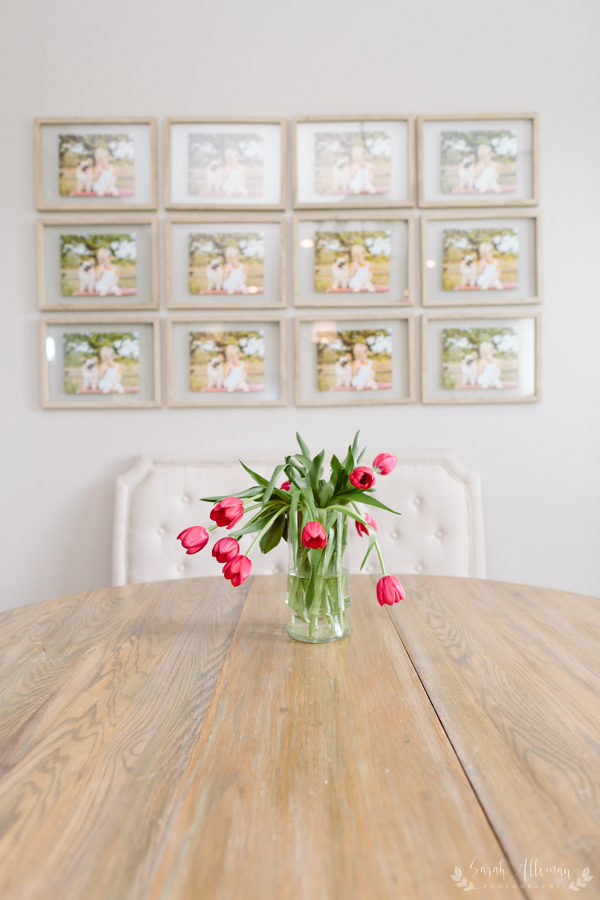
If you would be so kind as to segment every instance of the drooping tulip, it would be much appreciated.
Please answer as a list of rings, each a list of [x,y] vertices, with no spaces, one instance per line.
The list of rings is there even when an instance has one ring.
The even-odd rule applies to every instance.
[[[291,487],[291,484],[289,480],[285,480],[280,487],[280,489],[285,491],[289,491]]]
[[[212,550],[212,555],[220,563],[226,563],[238,556],[240,550],[238,541],[233,538],[229,537],[227,538],[222,538],[215,543]]]
[[[316,521],[310,521],[303,528],[301,537],[303,545],[307,548],[312,549],[321,549],[325,547],[327,543],[327,535],[322,525]]]
[[[354,469],[350,474],[349,479],[352,485],[358,489],[364,490],[372,487],[375,483],[375,478],[371,468],[360,466]]]
[[[244,506],[242,500],[236,497],[226,497],[214,506],[210,513],[210,519],[215,522],[220,527],[232,528],[242,517],[244,513]]]
[[[373,461],[373,469],[379,474],[386,475],[393,471],[397,463],[397,456],[385,453],[379,453]]]
[[[231,581],[231,583],[235,588],[246,581],[250,574],[252,566],[251,560],[246,556],[242,555],[238,555],[225,564],[223,570],[223,574],[226,579]]]
[[[395,576],[387,575],[379,579],[376,590],[378,601],[381,607],[386,604],[391,605],[405,599],[405,591],[400,581]]]
[[[188,555],[196,553],[203,549],[209,541],[209,535],[206,529],[202,526],[192,526],[185,529],[178,534],[177,539],[181,541],[182,545],[186,550]]]
[[[378,530],[377,525],[374,519],[367,513],[363,513],[362,517],[370,528],[365,527],[362,523],[355,520],[355,524],[357,532],[360,536],[369,535],[370,533],[370,529],[376,532]]]

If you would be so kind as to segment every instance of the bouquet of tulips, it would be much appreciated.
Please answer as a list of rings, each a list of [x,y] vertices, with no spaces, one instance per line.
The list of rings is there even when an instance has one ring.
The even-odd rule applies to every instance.
[[[377,524],[361,506],[375,507],[397,514],[374,497],[376,475],[387,475],[395,468],[396,456],[384,453],[377,454],[370,468],[360,464],[365,451],[358,451],[358,431],[344,460],[331,456],[329,478],[323,478],[325,450],[312,457],[303,439],[297,434],[300,452],[286,457],[284,463],[275,467],[270,479],[264,478],[239,461],[255,484],[235,495],[201,498],[214,505],[209,518],[215,523],[208,530],[199,524],[185,529],[177,536],[189,555],[202,550],[209,541],[209,531],[225,527],[231,534],[216,540],[211,553],[223,567],[223,574],[235,587],[245,582],[251,571],[250,553],[257,543],[264,554],[270,552],[283,540],[287,541],[290,549],[287,602],[293,613],[289,633],[301,640],[316,641],[320,630],[325,633],[324,640],[335,640],[349,632],[344,616],[349,601],[348,579],[344,563],[349,521],[353,521],[359,535],[369,539],[360,570],[375,549],[383,572],[375,590],[380,605],[395,603],[405,598],[404,590],[398,578],[387,574],[377,538]],[[240,541],[252,535],[245,553],[241,552]]]

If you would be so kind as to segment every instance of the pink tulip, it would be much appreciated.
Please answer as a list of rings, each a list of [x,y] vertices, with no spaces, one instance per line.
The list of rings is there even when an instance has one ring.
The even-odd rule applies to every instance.
[[[230,537],[218,540],[213,546],[212,555],[220,563],[226,563],[238,556],[240,551],[239,545],[238,541]]]
[[[377,533],[377,525],[375,521],[368,513],[364,513],[363,518],[369,527]],[[357,532],[361,536],[370,534],[369,528],[365,527],[362,523],[355,520],[355,524]]]
[[[378,474],[386,475],[393,471],[397,463],[397,456],[385,453],[379,453],[373,461],[373,467]]]
[[[206,529],[202,526],[192,526],[185,529],[177,536],[177,540],[181,541],[183,547],[187,550],[187,554],[190,555],[199,552],[208,543],[209,535]]]
[[[225,526],[229,529],[233,527],[242,517],[244,513],[243,501],[236,497],[227,497],[215,505],[210,514],[210,519],[216,522],[219,527]]]
[[[310,549],[321,549],[325,547],[327,543],[327,535],[322,525],[316,521],[310,521],[303,528],[301,537],[303,545]]]
[[[382,607],[384,604],[391,605],[405,599],[405,591],[400,581],[394,576],[387,575],[379,579],[376,590],[378,602]]]
[[[349,477],[351,484],[357,488],[363,490],[371,488],[375,483],[375,478],[371,469],[367,467],[359,466],[353,470]]]
[[[284,481],[282,484],[280,488],[280,489],[285,491],[289,491],[291,487],[291,484],[289,480]]]
[[[251,560],[246,556],[242,555],[238,555],[226,563],[223,569],[223,574],[226,579],[231,581],[232,585],[236,587],[240,585],[246,581],[250,574],[252,566]]]

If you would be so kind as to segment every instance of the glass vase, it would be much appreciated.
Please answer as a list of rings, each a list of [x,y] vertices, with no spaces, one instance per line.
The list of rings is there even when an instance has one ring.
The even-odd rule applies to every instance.
[[[304,548],[299,537],[297,545],[290,543],[286,602],[291,611],[291,618],[287,631],[294,640],[311,643],[322,643],[340,640],[350,632],[346,617],[346,610],[350,602],[350,580],[346,563],[347,545],[347,517],[335,513],[333,522],[326,531],[328,538],[327,546],[323,550],[317,551]]]

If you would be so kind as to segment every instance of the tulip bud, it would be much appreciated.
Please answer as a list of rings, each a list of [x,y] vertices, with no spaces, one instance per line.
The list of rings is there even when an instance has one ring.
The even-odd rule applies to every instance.
[[[362,517],[370,528],[365,527],[362,523],[355,520],[355,525],[359,536],[368,535],[370,534],[370,529],[377,532],[377,525],[375,521],[368,513],[364,513]]]
[[[394,576],[387,575],[379,579],[376,590],[378,602],[382,607],[384,604],[391,605],[405,599],[405,592],[403,586],[399,580]]]
[[[190,555],[199,552],[208,543],[209,535],[206,529],[202,526],[192,526],[185,529],[177,536],[177,540],[181,541],[183,547],[187,550],[187,554]]]
[[[246,581],[250,574],[252,566],[251,560],[246,556],[242,555],[238,555],[225,564],[223,570],[223,574],[226,579],[231,581],[232,585],[236,587],[240,585]]]
[[[291,484],[289,480],[285,480],[280,487],[280,490],[289,491],[291,487]]]
[[[372,487],[375,483],[375,478],[371,469],[367,467],[359,466],[353,470],[349,477],[351,484],[358,489],[364,490]]]
[[[301,537],[303,545],[310,549],[321,549],[326,546],[328,538],[323,526],[318,521],[310,521],[303,528]]]
[[[241,519],[244,513],[243,501],[236,497],[227,497],[215,505],[210,514],[210,519],[215,522],[220,527],[226,526],[229,530]]]
[[[238,556],[240,550],[238,541],[230,537],[228,538],[222,538],[215,543],[212,550],[212,555],[220,563],[226,563]]]
[[[379,453],[373,461],[373,467],[378,474],[386,475],[393,471],[397,463],[397,457],[394,455],[383,453]]]

